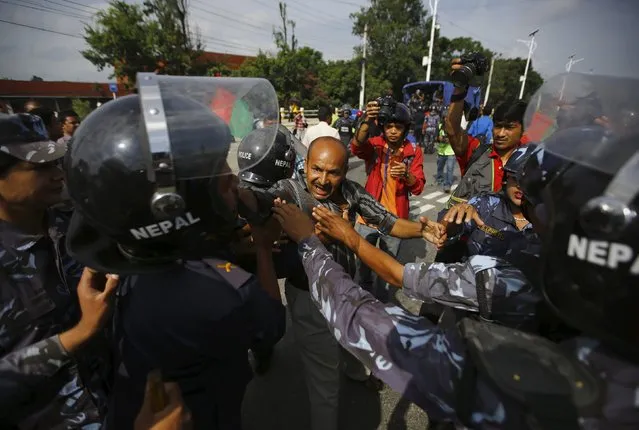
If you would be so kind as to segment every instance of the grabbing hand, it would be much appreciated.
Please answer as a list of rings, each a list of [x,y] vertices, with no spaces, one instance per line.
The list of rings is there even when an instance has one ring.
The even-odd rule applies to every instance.
[[[181,396],[181,394],[178,384],[174,383],[163,383],[155,377],[153,372],[148,375],[143,404],[134,424],[134,430],[185,430],[191,428],[191,418]]]
[[[80,320],[77,326],[83,334],[90,338],[101,329],[110,315],[110,311],[113,293],[116,291],[119,279],[117,275],[110,274],[106,275],[99,273],[94,270],[89,268],[85,268],[77,287],[77,293],[82,315]]]
[[[453,58],[451,62],[451,73],[458,70],[462,69],[463,65],[460,58]]]
[[[378,115],[379,115],[380,107],[377,101],[369,101],[366,106],[366,110],[365,121],[373,120],[377,119]]]
[[[272,216],[264,225],[251,225],[251,232],[255,245],[262,248],[273,248],[275,243],[280,237],[282,232],[282,228],[276,219]]]
[[[399,161],[393,160],[390,169],[390,174],[392,178],[396,178],[405,177],[407,173],[407,167],[405,163]]]
[[[426,217],[422,216],[418,219],[422,225],[421,231],[422,233],[422,237],[427,241],[432,243],[436,245],[438,249],[442,246],[446,239],[446,228],[441,224],[430,220]]]
[[[309,217],[296,206],[277,199],[274,202],[273,214],[274,218],[279,222],[283,230],[291,240],[297,243],[313,235],[315,230],[313,222]]]
[[[353,250],[357,249],[360,239],[360,235],[354,230],[347,217],[347,211],[341,216],[331,211],[327,208],[320,206],[313,208],[313,217],[317,222],[316,226],[319,231],[328,235],[336,240],[345,244],[349,249]]]
[[[449,209],[449,210],[442,220],[451,223],[461,224],[463,222],[468,222],[475,221],[478,226],[483,226],[485,225],[483,221],[479,216],[475,207],[466,203],[458,203]]]

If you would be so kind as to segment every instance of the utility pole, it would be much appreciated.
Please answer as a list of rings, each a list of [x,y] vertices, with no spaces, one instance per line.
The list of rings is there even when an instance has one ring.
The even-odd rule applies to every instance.
[[[584,60],[584,58],[582,58],[575,60],[574,58],[577,54],[573,54],[569,56],[569,60],[565,67],[567,74],[569,74],[573,65],[580,62]],[[563,100],[565,87],[566,83],[567,75],[564,75],[562,81],[562,88],[561,86],[559,101]]]
[[[486,105],[488,101],[491,88],[494,66],[496,59],[497,55],[496,55],[492,57],[490,69],[489,74],[488,83],[486,88],[486,92],[484,102],[483,104]]]
[[[519,97],[520,101],[523,98],[525,86],[526,81],[532,54],[535,48],[535,35],[539,32],[539,28],[533,32],[528,35],[531,39],[529,43],[529,52],[524,73],[522,79],[522,83]]]
[[[426,77],[426,81],[430,81],[432,65],[433,61],[433,54],[434,42],[435,30],[437,18],[437,9],[439,0],[434,0],[434,6],[433,4],[433,0],[429,0],[429,5],[432,12],[431,25],[431,29],[429,47],[429,51],[427,68]]]
[[[363,50],[363,56],[361,68],[360,88],[359,103],[359,109],[364,111],[365,95],[365,80],[366,62],[367,40],[367,32],[368,26],[366,23],[364,31]]]

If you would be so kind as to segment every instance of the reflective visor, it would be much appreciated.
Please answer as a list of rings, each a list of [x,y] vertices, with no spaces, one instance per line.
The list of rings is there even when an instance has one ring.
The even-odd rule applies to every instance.
[[[278,118],[279,110],[276,92],[268,80],[253,78],[184,77],[138,73],[137,83],[144,120],[144,129],[152,158],[149,162],[152,166],[149,170],[150,178],[160,186],[169,186],[177,180],[200,179],[240,172],[237,161],[237,149],[242,138],[252,131],[256,123],[265,119]],[[264,146],[272,146],[276,136],[276,128],[264,135]],[[249,169],[262,160],[254,159],[245,169]]]

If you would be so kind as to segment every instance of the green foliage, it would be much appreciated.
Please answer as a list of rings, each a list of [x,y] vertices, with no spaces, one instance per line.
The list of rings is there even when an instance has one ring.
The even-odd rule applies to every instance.
[[[90,112],[91,114],[92,109],[88,100],[82,100],[77,98],[73,98],[71,102],[72,102],[72,110],[78,114],[82,121]]]
[[[100,70],[112,65],[114,72],[109,78],[117,77],[130,87],[134,86],[136,73],[142,71],[181,75],[190,74],[204,74],[207,66],[196,61],[202,53],[202,44],[198,35],[192,35],[188,26],[186,0],[147,0],[142,5],[132,4],[117,0],[112,0],[107,8],[96,13],[94,26],[86,25],[84,37],[89,49],[82,51],[82,55]]]
[[[367,85],[366,98],[371,99],[382,94],[379,88],[374,88],[370,81],[376,79],[390,82],[395,98],[400,97],[402,87],[409,82],[425,80],[426,69],[422,64],[422,58],[428,54],[431,18],[427,18],[427,11],[420,0],[371,0],[370,8],[361,7],[360,11],[351,15],[354,22],[353,31],[355,35],[363,36],[365,26],[368,26],[367,69]],[[468,37],[448,38],[442,36],[436,30],[433,51],[433,60],[431,72],[431,80],[449,80],[450,63],[452,59],[472,52],[480,52],[490,59],[496,54],[487,49],[478,41]],[[496,60],[490,97],[491,101],[518,98],[520,85],[519,76],[523,74],[526,60],[518,59],[507,60]],[[531,67],[526,85],[525,98],[530,96],[541,84],[543,80]],[[488,72],[484,77],[476,79],[485,87],[488,78]]]
[[[270,55],[260,52],[256,58],[248,60],[243,64],[236,75],[267,78],[278,92],[280,105],[285,106],[291,98],[297,98],[305,106],[314,106],[320,103],[328,103],[328,96],[319,85],[319,77],[325,66],[324,61],[320,52],[308,47],[302,47],[294,51],[289,49],[281,50],[275,55]]]
[[[490,101],[495,103],[500,101],[513,100],[518,99],[521,86],[520,76],[524,74],[526,59],[516,58],[514,59],[497,59],[495,63],[490,95]],[[537,72],[532,69],[532,63],[531,61],[526,83],[523,100],[527,102],[535,92],[543,83],[543,79]],[[487,83],[487,76],[484,81]]]
[[[193,34],[188,25],[187,0],[146,0],[141,4],[130,4],[121,0],[111,0],[108,8],[97,13],[94,26],[85,26],[85,38],[88,48],[81,54],[101,70],[108,66],[114,66],[114,76],[130,87],[134,85],[136,72],[147,71],[178,75],[239,76],[263,77],[271,81],[278,93],[280,105],[287,106],[292,98],[296,98],[302,106],[312,109],[321,104],[339,106],[345,103],[357,106],[359,99],[361,63],[361,47],[356,48],[356,55],[352,60],[325,61],[320,52],[309,47],[299,47],[295,32],[295,22],[288,18],[286,3],[279,2],[281,24],[273,29],[273,36],[279,51],[273,54],[260,52],[257,57],[246,61],[238,70],[232,71],[223,63],[207,63],[200,60],[203,47],[197,31]],[[354,35],[363,36],[366,25],[368,29],[366,80],[366,100],[385,95],[390,88],[396,98],[401,98],[401,89],[406,83],[424,80],[426,71],[421,59],[427,55],[431,20],[421,0],[371,0],[371,6],[351,15]],[[445,38],[436,31],[431,76],[431,80],[448,80],[450,61],[455,57],[472,52],[481,52],[490,57],[496,54],[483,47],[479,41],[467,37]],[[490,100],[517,99],[520,87],[519,76],[523,74],[526,60],[518,59],[498,59],[495,64]],[[542,78],[530,67],[525,95],[526,100],[541,84]],[[486,86],[489,73],[479,80]]]
[[[354,21],[353,34],[363,37],[365,28],[368,27],[367,68],[367,76],[376,77],[380,79],[389,81],[392,85],[393,93],[398,97],[404,84],[417,80],[423,80],[424,70],[421,64],[429,38],[429,29],[426,24],[426,12],[420,0],[372,0],[370,8],[363,8],[358,12],[351,15]],[[367,99],[374,94],[367,91]]]

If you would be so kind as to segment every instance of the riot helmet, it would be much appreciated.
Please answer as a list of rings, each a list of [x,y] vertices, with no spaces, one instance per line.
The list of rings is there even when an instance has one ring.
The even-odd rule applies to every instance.
[[[542,259],[543,290],[548,304],[570,325],[597,339],[621,355],[634,360],[639,359],[639,289],[639,217],[639,134],[636,130],[628,130],[615,120],[629,108],[639,107],[639,80],[571,73],[546,82],[539,92],[571,101],[596,98],[601,107],[598,115],[611,119],[608,126],[579,123],[572,127],[556,129],[530,156],[519,173],[525,197],[544,224]],[[531,103],[529,110],[535,111],[537,103]]]
[[[244,138],[238,147],[237,160],[240,171],[239,176],[241,180],[258,187],[269,187],[281,179],[289,178],[293,175],[296,153],[293,141],[293,137],[286,127],[281,126],[271,126],[255,130]],[[273,135],[271,128],[276,128],[277,132],[275,140],[271,146],[264,143]],[[259,159],[260,163],[254,164],[254,159]]]
[[[94,111],[85,119],[72,138],[65,166],[69,191],[76,208],[68,241],[70,252],[81,262],[95,268],[123,273],[185,258],[201,258],[227,242],[234,229],[237,217],[238,193],[235,173],[239,172],[234,145],[251,130],[256,105],[263,112],[266,106],[277,113],[277,98],[272,86],[264,79],[179,77],[140,73],[137,78],[138,94],[119,98]],[[263,144],[269,148],[275,137],[276,129],[264,129]]]
[[[519,147],[513,151],[511,155],[506,163],[503,167],[503,171],[507,174],[517,177],[524,164],[528,159],[535,151],[538,145],[534,143],[529,143]]]

